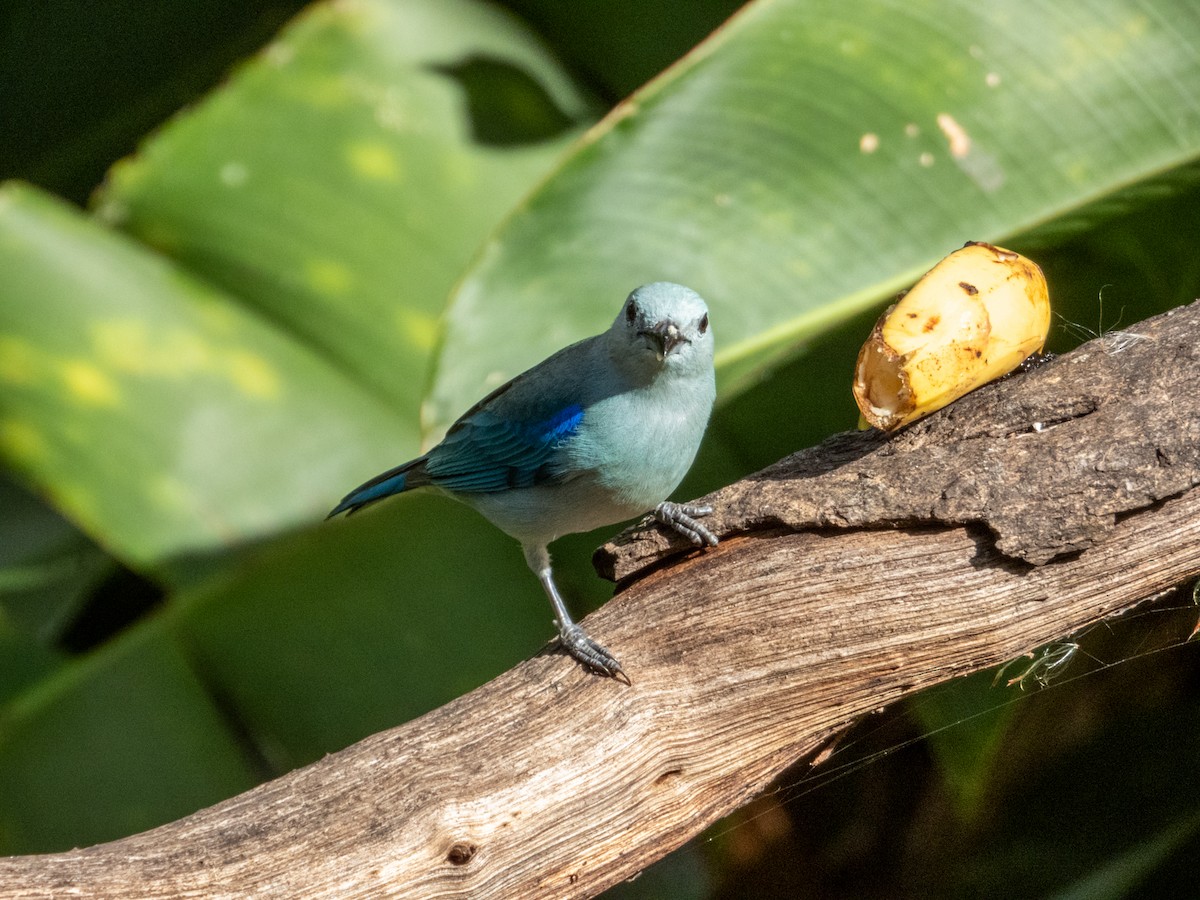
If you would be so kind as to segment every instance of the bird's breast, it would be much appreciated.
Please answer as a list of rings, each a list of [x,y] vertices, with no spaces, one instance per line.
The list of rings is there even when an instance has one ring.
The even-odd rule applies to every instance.
[[[678,485],[691,466],[701,441],[711,409],[711,400],[706,404],[670,398],[665,402],[654,396],[623,395],[611,398],[587,411],[577,448],[579,468],[590,472],[597,486],[609,493],[616,504],[629,506],[632,515],[653,507],[666,498]]]

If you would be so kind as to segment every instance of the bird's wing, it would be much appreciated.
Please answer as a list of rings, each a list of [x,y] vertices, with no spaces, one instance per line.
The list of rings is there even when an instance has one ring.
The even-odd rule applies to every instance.
[[[365,506],[414,486],[408,483],[410,474],[424,462],[424,456],[384,472],[361,485],[346,495],[338,505],[326,517],[331,518],[343,512],[352,513]]]
[[[549,413],[522,417],[504,414],[487,407],[477,407],[457,422],[443,441],[428,454],[421,472],[421,481],[460,493],[481,493],[566,481],[572,475],[562,464],[562,451],[579,429],[586,414],[581,404],[567,404]]]

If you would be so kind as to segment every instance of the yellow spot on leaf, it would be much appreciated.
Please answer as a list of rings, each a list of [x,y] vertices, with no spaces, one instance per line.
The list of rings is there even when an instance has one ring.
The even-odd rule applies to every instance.
[[[434,347],[438,334],[438,320],[433,316],[408,309],[400,309],[397,314],[397,324],[404,337],[413,345],[421,349],[430,350]]]
[[[812,277],[814,269],[811,261],[807,258],[793,258],[786,261],[786,269],[795,276],[803,278]]]
[[[307,280],[314,290],[328,296],[343,296],[347,294],[353,285],[354,277],[351,271],[342,263],[326,259],[310,260],[305,266]]]
[[[324,77],[318,76],[305,81],[303,85],[303,97],[309,104],[319,109],[336,109],[343,108],[354,99],[356,85],[353,79],[342,77]]]
[[[111,370],[145,376],[170,377],[186,377],[212,368],[213,350],[202,334],[182,327],[173,327],[164,331],[153,332],[144,322],[135,319],[98,321],[91,326],[92,345],[100,362]]]
[[[0,336],[0,380],[11,385],[25,385],[35,382],[38,358],[38,352],[32,345],[21,339],[8,336]]]
[[[144,377],[181,379],[202,376],[226,379],[245,395],[265,399],[275,399],[280,393],[282,380],[270,362],[255,352],[240,348],[226,348],[221,340],[213,342],[202,332],[182,326],[153,329],[144,322],[132,319],[99,321],[91,327],[92,345],[101,364],[110,370]],[[100,368],[88,362],[74,361],[64,366],[64,379],[73,394],[96,405],[114,405],[118,399],[116,388]]]
[[[150,355],[154,371],[166,374],[186,375],[203,371],[212,367],[214,352],[208,341],[202,334],[182,328],[177,328],[165,333],[156,353]]]
[[[92,345],[98,356],[105,365],[125,371],[140,372],[151,345],[149,331],[145,323],[136,319],[127,320],[105,320],[93,322],[90,329]]]
[[[186,510],[191,508],[193,499],[192,493],[186,484],[169,475],[160,474],[152,478],[148,486],[148,492],[150,500],[161,508],[172,511]]]
[[[279,396],[281,385],[281,380],[277,372],[263,357],[245,350],[238,350],[230,353],[228,360],[228,375],[235,385],[244,393],[250,396],[263,399],[273,399]]]
[[[83,405],[95,407],[113,407],[118,405],[120,400],[118,388],[111,378],[93,363],[85,360],[70,360],[63,364],[61,376],[69,394]]]
[[[385,144],[377,142],[360,142],[349,145],[347,149],[347,159],[356,174],[374,180],[394,183],[400,181],[401,169],[399,161],[392,149]]]
[[[0,420],[0,446],[5,453],[18,460],[29,463],[42,459],[46,454],[46,443],[41,433],[27,422],[14,419]]]

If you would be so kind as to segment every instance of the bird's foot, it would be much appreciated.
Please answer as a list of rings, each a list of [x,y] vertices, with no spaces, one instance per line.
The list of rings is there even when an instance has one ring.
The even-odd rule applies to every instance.
[[[595,672],[631,684],[630,680],[623,670],[618,660],[603,646],[589,637],[581,626],[572,623],[560,630],[560,641],[571,656]]]
[[[682,535],[696,546],[715,546],[719,543],[716,535],[704,525],[697,521],[697,517],[707,516],[713,512],[713,507],[688,504],[679,504],[665,500],[657,506],[652,515],[656,520]]]

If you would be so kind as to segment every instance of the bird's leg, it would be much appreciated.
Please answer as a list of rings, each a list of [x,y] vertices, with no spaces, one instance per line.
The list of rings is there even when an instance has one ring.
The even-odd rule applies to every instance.
[[[712,507],[663,501],[655,509],[652,515],[658,521],[682,535],[697,546],[709,545],[715,547],[718,543],[718,538],[705,526],[695,519],[713,513]]]
[[[546,546],[526,546],[525,551],[527,562],[540,581],[552,605],[561,643],[571,656],[589,668],[601,674],[630,683],[619,662],[608,650],[588,636],[582,626],[573,621],[553,580],[549,554]]]

